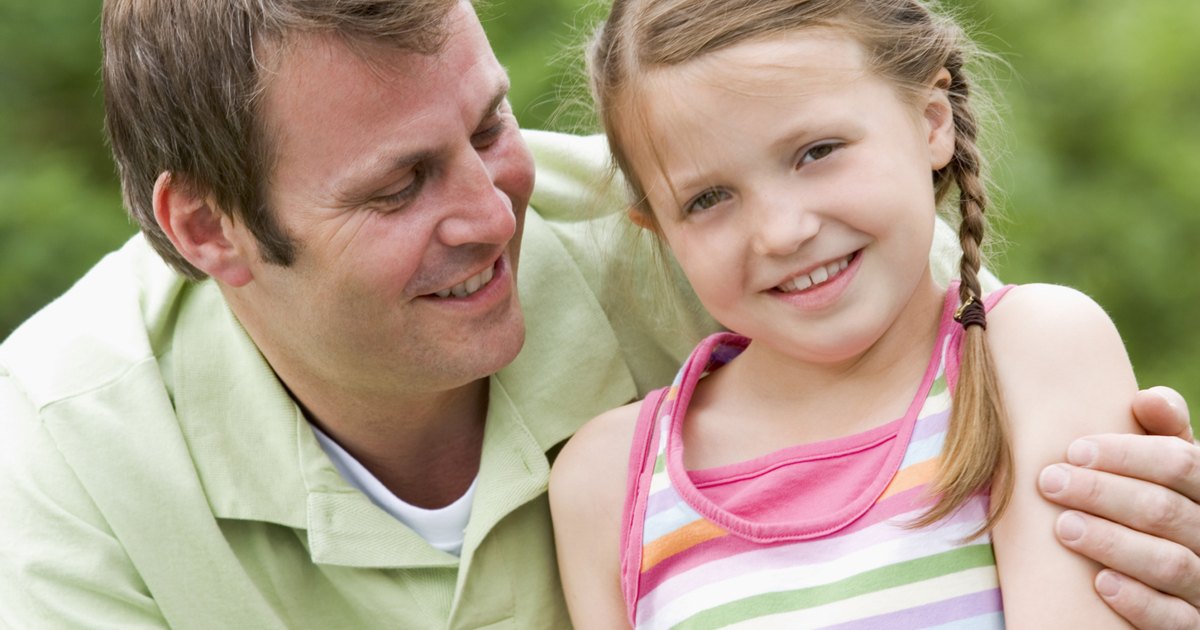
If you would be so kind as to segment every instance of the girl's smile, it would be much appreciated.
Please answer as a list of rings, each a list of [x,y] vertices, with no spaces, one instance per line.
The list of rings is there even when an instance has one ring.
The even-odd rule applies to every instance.
[[[857,360],[889,335],[924,330],[941,297],[929,272],[928,257],[933,235],[935,204],[931,173],[947,163],[954,145],[948,105],[941,90],[925,89],[914,99],[867,69],[863,46],[840,32],[815,28],[735,45],[681,65],[656,69],[644,85],[645,128],[623,130],[644,139],[629,143],[634,168],[643,183],[659,229],[707,309],[725,326],[785,355],[822,366]]]
[[[817,267],[810,272],[798,275],[772,289],[775,297],[800,310],[817,311],[831,306],[839,300],[853,281],[854,277],[858,271],[862,259],[859,251],[850,255]]]

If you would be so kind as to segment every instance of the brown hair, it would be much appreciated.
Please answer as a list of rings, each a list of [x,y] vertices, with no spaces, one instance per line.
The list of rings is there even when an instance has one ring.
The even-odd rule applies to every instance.
[[[651,225],[654,220],[643,187],[631,165],[626,142],[644,141],[645,135],[633,136],[625,116],[640,116],[638,79],[651,69],[676,65],[737,44],[806,28],[830,27],[842,30],[864,46],[872,71],[894,83],[902,94],[915,94],[914,88],[928,88],[943,67],[951,76],[947,90],[955,125],[955,151],[948,165],[932,174],[938,205],[954,190],[958,190],[961,250],[959,298],[964,303],[982,298],[978,277],[985,226],[984,212],[988,205],[984,163],[977,146],[978,127],[966,64],[978,51],[958,23],[918,0],[615,0],[609,17],[598,30],[587,53],[593,94],[617,167],[623,172],[634,199],[634,209]],[[960,375],[954,395],[952,416],[940,467],[932,487],[938,499],[932,508],[913,523],[915,527],[930,524],[954,512],[973,494],[991,486],[991,504],[987,522],[976,535],[992,527],[1008,503],[1012,488],[1011,464],[1004,411],[982,326],[969,326],[965,332]]]
[[[107,135],[120,175],[126,207],[157,252],[172,266],[194,280],[206,275],[179,255],[155,220],[151,195],[156,180],[163,171],[198,195],[210,195],[222,212],[245,223],[258,242],[264,261],[284,265],[292,263],[297,247],[266,206],[266,192],[272,165],[270,134],[261,117],[259,98],[270,70],[262,68],[264,49],[281,47],[295,34],[329,33],[353,42],[374,42],[427,55],[438,51],[443,40],[443,21],[458,0],[106,0],[102,12],[103,74]]]

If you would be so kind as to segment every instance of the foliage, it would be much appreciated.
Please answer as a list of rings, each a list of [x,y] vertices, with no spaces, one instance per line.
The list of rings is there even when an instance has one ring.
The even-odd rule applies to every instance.
[[[1200,4],[1191,0],[1123,1],[964,0],[953,3],[978,24],[984,43],[1012,66],[995,82],[1004,107],[1004,128],[992,137],[1004,219],[996,224],[1007,242],[992,265],[1007,282],[1053,281],[1082,288],[1107,308],[1124,334],[1141,383],[1175,386],[1200,408],[1200,335],[1190,326],[1200,312],[1200,285],[1192,276],[1200,266],[1200,191],[1192,183],[1200,169],[1200,81],[1192,69],[1200,59],[1200,40],[1191,33],[1200,21]],[[119,209],[119,191],[102,139],[98,71],[98,0],[0,0],[0,243],[0,337],[64,289],[100,257],[135,231]],[[485,0],[479,10],[499,57],[513,75],[513,106],[526,126],[577,130],[588,121],[579,107],[563,107],[563,101],[584,101],[578,61],[583,39],[605,7],[589,0]]]

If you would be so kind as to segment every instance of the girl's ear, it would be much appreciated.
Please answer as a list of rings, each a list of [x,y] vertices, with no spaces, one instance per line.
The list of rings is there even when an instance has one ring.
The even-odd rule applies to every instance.
[[[658,234],[658,227],[653,217],[636,207],[632,206],[626,209],[626,214],[633,223],[639,227]]]
[[[152,200],[156,221],[177,251],[192,265],[220,282],[235,287],[243,286],[253,279],[249,263],[257,250],[247,251],[247,244],[256,242],[243,226],[234,222],[229,215],[221,211],[210,196],[200,194],[170,172],[163,172],[155,183]]]
[[[928,127],[928,138],[932,170],[939,170],[949,163],[954,154],[955,146],[955,125],[953,108],[950,102],[948,90],[951,83],[951,74],[943,67],[936,75],[924,108],[924,118]]]

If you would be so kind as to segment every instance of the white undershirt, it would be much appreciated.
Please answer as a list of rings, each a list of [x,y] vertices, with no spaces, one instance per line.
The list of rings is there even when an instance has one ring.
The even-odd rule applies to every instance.
[[[436,549],[456,556],[460,555],[464,537],[464,531],[470,517],[473,498],[478,478],[474,479],[464,495],[449,505],[436,509],[426,509],[411,505],[397,497],[348,452],[314,425],[310,425],[320,445],[329,457],[342,477],[368,497],[372,502],[411,529]]]

